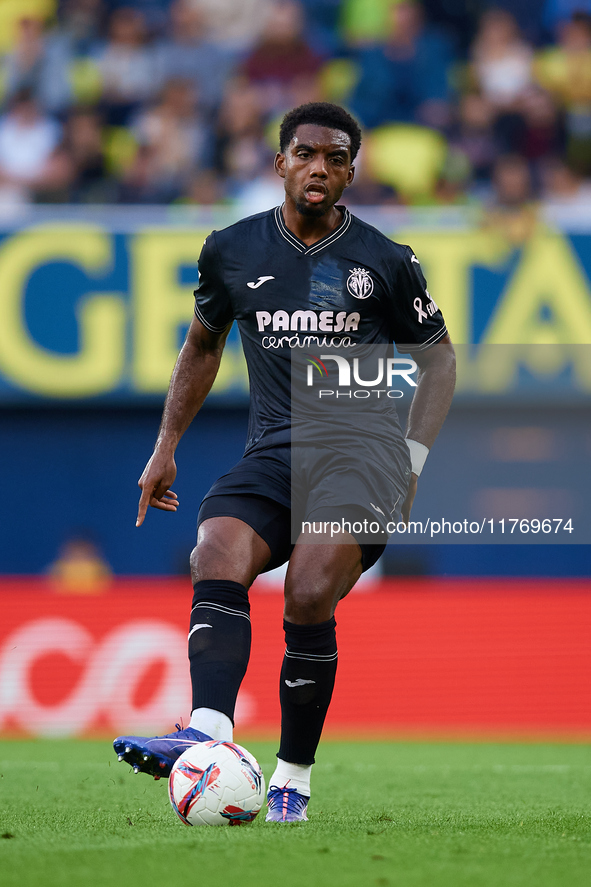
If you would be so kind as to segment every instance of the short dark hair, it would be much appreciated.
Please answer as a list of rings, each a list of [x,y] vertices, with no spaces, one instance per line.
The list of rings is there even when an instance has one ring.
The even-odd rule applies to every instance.
[[[357,122],[343,107],[327,102],[312,102],[301,105],[290,111],[285,115],[280,127],[280,153],[285,153],[298,127],[304,124],[311,124],[341,131],[349,135],[351,143],[351,162],[355,159],[361,144],[361,131]]]

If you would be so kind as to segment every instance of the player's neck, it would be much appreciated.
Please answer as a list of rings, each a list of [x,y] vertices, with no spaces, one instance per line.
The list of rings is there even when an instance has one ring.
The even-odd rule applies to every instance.
[[[287,228],[309,247],[329,234],[341,224],[343,217],[342,213],[335,205],[326,213],[319,217],[308,216],[298,212],[296,207],[286,200],[282,208],[283,217]]]

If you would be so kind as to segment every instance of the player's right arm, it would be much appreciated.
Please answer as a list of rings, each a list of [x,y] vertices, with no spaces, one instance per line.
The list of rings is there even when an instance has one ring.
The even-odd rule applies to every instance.
[[[202,405],[215,380],[230,325],[220,332],[211,331],[196,317],[194,317],[175,365],[164,407],[162,419],[154,451],[138,482],[141,490],[136,526],[142,525],[149,506],[168,511],[176,511],[179,499],[170,488],[176,476],[176,466],[174,455],[179,441]]]
[[[392,305],[394,338],[399,351],[408,353],[415,359],[419,369],[417,385],[410,409],[406,438],[430,450],[449,410],[455,386],[455,353],[442,314],[430,294],[418,260],[410,247],[402,247],[404,252],[392,289],[397,297]],[[401,511],[403,523],[408,524],[411,509],[417,489],[418,474],[412,471],[407,495]]]

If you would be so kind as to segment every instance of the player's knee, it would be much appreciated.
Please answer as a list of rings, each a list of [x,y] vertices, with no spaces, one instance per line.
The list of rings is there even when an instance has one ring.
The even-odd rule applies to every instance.
[[[268,558],[268,549],[262,552],[252,544],[252,532],[237,538],[235,533],[222,531],[214,526],[205,526],[210,522],[204,522],[199,528],[197,543],[190,556],[192,583],[206,580],[231,580],[249,588]]]
[[[198,544],[193,549],[190,556],[190,567],[193,583],[199,581],[199,574],[201,563],[201,559]]]
[[[191,552],[190,557],[190,565],[191,575],[194,576],[198,570],[199,560],[199,555],[198,546],[195,546]]]
[[[308,588],[287,588],[285,594],[285,616],[288,620],[301,624],[312,624],[330,619],[334,613],[336,602],[332,591],[319,591]]]
[[[193,583],[207,579],[220,578],[218,574],[225,571],[227,550],[225,546],[221,545],[214,538],[200,539],[192,551],[190,557],[191,574]],[[224,575],[221,578],[231,578]]]

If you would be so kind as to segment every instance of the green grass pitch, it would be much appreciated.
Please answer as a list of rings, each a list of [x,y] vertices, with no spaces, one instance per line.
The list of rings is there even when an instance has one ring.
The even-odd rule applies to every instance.
[[[162,887],[168,885],[251,887],[380,887],[588,887],[591,883],[591,748],[581,744],[540,744],[391,742],[323,742],[315,769],[309,822],[290,826],[266,824],[262,814],[253,824],[232,828],[188,828],[177,820],[168,803],[165,779],[157,783],[144,775],[134,776],[126,763],[118,764],[108,742],[44,741],[0,741],[0,881],[4,887],[80,887],[120,884],[126,887]],[[275,744],[247,742],[269,778],[273,768]]]

